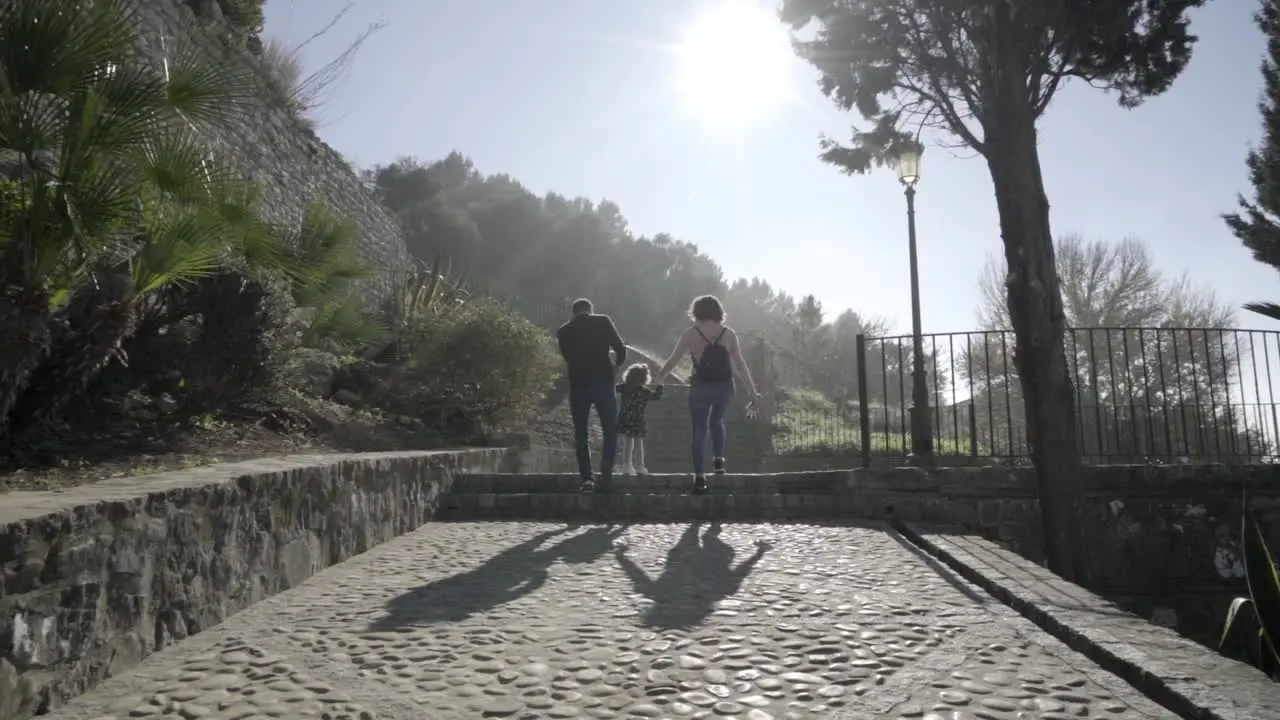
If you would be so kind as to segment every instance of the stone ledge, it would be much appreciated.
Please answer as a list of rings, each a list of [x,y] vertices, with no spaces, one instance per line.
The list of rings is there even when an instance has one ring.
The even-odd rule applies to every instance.
[[[886,520],[903,517],[932,524],[954,523],[956,518],[977,514],[973,506],[940,497],[918,497],[855,493],[840,495],[798,493],[735,493],[723,490],[700,496],[677,492],[614,492],[589,495],[563,491],[485,493],[481,492],[457,492],[461,479],[454,481],[454,491],[442,500],[436,519],[456,521],[503,520],[678,522],[694,520],[759,521],[811,520],[820,519],[844,520],[853,519]]]
[[[907,494],[964,498],[1034,499],[1037,493],[1024,474],[995,468],[975,467],[928,470],[915,468],[887,468],[739,474],[710,477],[711,492],[774,494],[836,495],[861,492]],[[575,492],[579,481],[574,473],[482,473],[459,477],[456,492],[504,493]],[[688,491],[692,480],[688,473],[656,473],[648,475],[616,475],[611,482],[618,492],[655,492]]]
[[[831,503],[831,498],[817,495],[720,494],[697,496],[668,493],[637,493],[584,495],[577,493],[540,492],[536,493],[482,493],[449,495],[442,502],[436,517],[443,521],[542,521],[599,522],[624,521],[632,522],[747,521],[771,521],[829,519],[864,516]]]
[[[0,496],[0,719],[19,720],[48,711],[165,646],[210,627],[262,599],[297,585],[318,571],[427,523],[458,473],[520,466],[524,460],[501,449],[293,456],[106,481],[61,492],[15,492]]]
[[[1249,666],[1222,657],[1168,629],[1150,623],[1028,561],[985,540],[970,536],[956,536],[915,529],[903,523],[895,523],[896,529],[913,542],[1074,649],[1123,679],[1182,718],[1201,720],[1280,720],[1280,686]]]

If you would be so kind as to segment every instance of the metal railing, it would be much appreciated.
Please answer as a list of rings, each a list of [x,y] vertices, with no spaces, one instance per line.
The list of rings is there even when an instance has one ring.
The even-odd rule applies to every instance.
[[[1084,460],[1093,463],[1166,462],[1271,462],[1280,444],[1280,412],[1273,386],[1280,381],[1280,336],[1279,332],[1217,328],[1074,328],[1067,331],[1066,353],[1077,409],[1077,430]],[[1026,462],[1029,455],[1022,390],[1014,362],[1014,338],[1011,330],[925,334],[924,347],[935,455],[952,460]],[[868,463],[876,456],[900,456],[911,448],[909,413],[912,391],[911,336],[857,337],[855,383],[836,382],[848,388],[839,402],[780,403],[776,416],[775,450],[794,454],[858,454]]]

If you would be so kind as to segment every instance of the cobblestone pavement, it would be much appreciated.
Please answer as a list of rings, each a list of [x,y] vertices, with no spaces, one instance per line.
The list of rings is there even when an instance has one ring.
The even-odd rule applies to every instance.
[[[581,527],[513,524],[433,524],[345,563],[158,654],[53,714],[54,718],[388,718],[457,720],[479,718],[849,718],[987,719],[1164,718],[1173,716],[992,599],[939,570],[891,535],[875,529],[792,525]]]

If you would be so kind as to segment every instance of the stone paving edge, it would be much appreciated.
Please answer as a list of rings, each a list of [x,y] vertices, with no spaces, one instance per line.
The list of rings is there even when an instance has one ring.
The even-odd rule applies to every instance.
[[[976,536],[944,534],[896,520],[890,524],[898,533],[1068,646],[1119,677],[1156,702],[1185,720],[1280,720],[1280,686],[1249,665],[1227,659],[1169,629],[1148,622],[992,542]]]

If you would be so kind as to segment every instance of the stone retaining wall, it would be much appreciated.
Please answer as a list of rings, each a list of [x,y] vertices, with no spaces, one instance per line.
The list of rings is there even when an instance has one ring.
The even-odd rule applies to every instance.
[[[0,719],[17,720],[47,711],[163,647],[209,627],[264,598],[297,585],[318,571],[427,523],[455,477],[462,471],[491,472],[550,462],[534,450],[513,456],[502,448],[481,450],[301,456],[223,465],[140,477],[114,479],[61,492],[14,492],[0,496]]]

